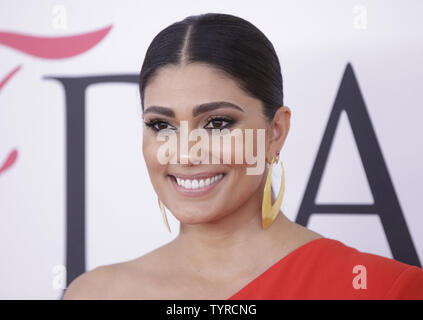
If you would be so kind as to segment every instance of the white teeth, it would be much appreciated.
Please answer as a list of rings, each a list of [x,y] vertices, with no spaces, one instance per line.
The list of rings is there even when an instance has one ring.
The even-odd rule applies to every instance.
[[[192,180],[192,184],[191,188],[193,189],[197,189],[199,186],[198,180]]]
[[[188,179],[183,179],[176,177],[176,180],[178,185],[183,187],[186,189],[195,189],[202,188],[218,181],[223,177],[223,174],[219,174],[211,178],[197,180],[197,179],[192,180]]]

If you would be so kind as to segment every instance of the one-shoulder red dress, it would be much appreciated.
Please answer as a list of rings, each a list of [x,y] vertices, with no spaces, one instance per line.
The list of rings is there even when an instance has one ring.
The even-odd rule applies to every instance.
[[[321,300],[331,299],[336,300],[347,300],[364,299],[368,300],[381,299],[398,299],[423,300],[423,269],[378,255],[362,252],[337,240],[326,238],[320,238],[311,241],[294,250],[276,263],[228,299],[231,300],[268,300],[295,299],[308,300],[312,299]]]

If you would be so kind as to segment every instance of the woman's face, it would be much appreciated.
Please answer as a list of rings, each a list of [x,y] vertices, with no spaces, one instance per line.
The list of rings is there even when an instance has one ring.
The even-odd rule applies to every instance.
[[[247,164],[244,156],[242,163],[235,163],[235,153],[240,151],[234,148],[236,138],[232,138],[232,148],[224,150],[223,144],[220,144],[220,152],[208,144],[209,164],[198,164],[193,157],[179,147],[181,139],[181,120],[186,122],[189,133],[194,129],[203,128],[212,142],[212,129],[239,129],[244,134],[244,129],[254,129],[252,150],[256,156],[258,150],[264,153],[268,150],[268,130],[266,130],[266,140],[261,142],[257,140],[257,129],[269,129],[270,124],[264,116],[261,101],[248,95],[237,86],[236,82],[219,71],[205,64],[196,63],[186,66],[167,66],[159,70],[156,76],[150,79],[144,93],[144,105],[143,152],[151,181],[159,198],[178,220],[187,224],[205,223],[217,220],[239,208],[258,191],[265,177],[265,170],[258,174],[247,174],[246,168],[258,165]],[[178,161],[177,164],[161,164],[158,157],[159,148],[165,143],[157,139],[159,132],[171,132],[172,129],[178,140],[178,149],[173,151]],[[215,105],[211,107],[195,108],[199,105],[212,102],[229,102],[232,106]],[[224,163],[223,159],[230,152],[231,163]],[[188,141],[188,151],[197,142]],[[257,144],[263,142],[264,146],[260,149]],[[246,145],[242,143],[244,155]],[[184,158],[188,163],[180,163]],[[264,160],[266,154],[260,155]]]

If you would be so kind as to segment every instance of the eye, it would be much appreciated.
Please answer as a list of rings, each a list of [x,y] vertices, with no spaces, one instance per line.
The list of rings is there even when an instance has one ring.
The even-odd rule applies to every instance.
[[[176,128],[168,123],[168,122],[161,120],[160,120],[155,119],[148,122],[145,122],[146,125],[156,131],[167,130],[165,129],[175,130]]]
[[[234,122],[232,119],[224,117],[213,117],[208,119],[207,124],[204,128],[207,129],[223,129],[231,126]]]

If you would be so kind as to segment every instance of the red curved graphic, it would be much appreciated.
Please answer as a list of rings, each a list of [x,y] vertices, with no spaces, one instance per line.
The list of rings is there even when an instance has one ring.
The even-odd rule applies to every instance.
[[[14,164],[17,158],[18,152],[16,149],[13,149],[9,154],[9,155],[6,160],[0,168],[0,174],[1,174],[10,167]]]
[[[90,49],[100,42],[108,33],[112,27],[111,25],[102,29],[95,31],[78,35],[61,37],[40,37],[8,32],[0,32],[0,44],[10,47],[33,56],[46,59],[59,59],[71,57],[82,53]]]
[[[2,88],[10,79],[11,79],[14,74],[18,72],[21,68],[21,65],[19,65],[8,74],[5,76],[3,80],[1,80],[0,85],[0,92]]]
[[[0,168],[0,174],[12,166],[15,162],[17,158],[18,152],[15,148],[9,154],[9,155],[4,163]],[[13,76],[15,74],[21,69],[21,65],[19,65],[3,78],[0,83],[0,92],[2,88]]]

